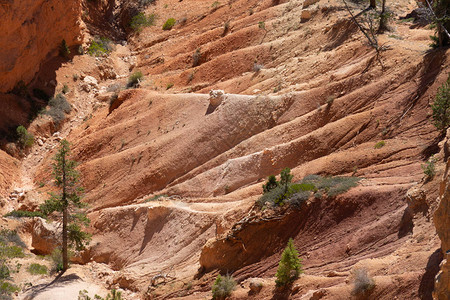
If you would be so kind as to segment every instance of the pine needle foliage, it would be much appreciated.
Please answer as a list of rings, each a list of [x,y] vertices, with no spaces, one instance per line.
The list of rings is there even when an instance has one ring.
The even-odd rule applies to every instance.
[[[68,250],[74,248],[79,251],[84,249],[90,239],[90,235],[82,231],[82,228],[88,226],[89,220],[83,210],[86,206],[81,201],[81,196],[82,189],[78,184],[79,174],[75,169],[78,164],[74,161],[69,159],[70,153],[70,148],[68,140],[62,140],[57,153],[53,159],[54,163],[52,165],[55,184],[59,191],[58,193],[51,193],[50,198],[41,205],[40,210],[46,215],[56,212],[62,216],[63,230],[62,235],[62,250],[63,266],[62,271],[68,270]]]
[[[437,129],[444,133],[450,125],[450,74],[447,81],[439,88],[434,102],[431,106],[432,110],[432,115],[433,123]]]
[[[303,271],[302,269],[301,260],[298,256],[298,253],[294,246],[292,238],[288,242],[287,246],[283,252],[276,274],[276,287],[284,287],[296,280]]]
[[[229,275],[223,276],[223,277],[219,274],[215,282],[212,287],[212,290],[213,300],[223,300],[230,296],[232,292],[236,285],[236,283],[233,278],[233,277]]]

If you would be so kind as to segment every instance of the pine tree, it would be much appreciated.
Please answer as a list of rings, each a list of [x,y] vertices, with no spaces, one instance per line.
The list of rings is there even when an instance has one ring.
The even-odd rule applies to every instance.
[[[433,123],[437,129],[445,133],[446,129],[450,126],[450,74],[447,82],[442,85],[439,89],[437,93],[436,98],[434,102],[431,106],[432,110],[432,115]]]
[[[284,187],[284,193],[287,193],[289,188],[289,186],[293,178],[293,175],[290,174],[290,169],[288,168],[286,168],[282,170],[280,174],[280,186]]]
[[[274,175],[270,175],[268,178],[267,182],[263,186],[263,191],[264,193],[268,193],[269,192],[277,187],[278,187],[279,183]]]
[[[82,210],[85,206],[81,201],[80,195],[82,188],[78,186],[78,181],[79,175],[75,168],[77,163],[69,159],[70,152],[70,148],[69,144],[66,140],[62,140],[58,151],[54,158],[53,168],[53,175],[55,179],[55,183],[61,192],[57,193],[51,193],[51,197],[42,204],[40,208],[42,212],[46,215],[56,212],[62,214],[62,222],[63,226],[62,233],[62,253],[63,263],[62,272],[68,270],[68,252],[69,248],[74,248],[79,251],[84,249],[90,239],[90,235],[82,231],[82,227],[89,225],[89,220],[86,215]]]
[[[276,275],[277,279],[276,280],[276,284],[279,288],[287,285],[297,279],[301,273],[303,273],[302,269],[301,260],[298,256],[298,253],[294,246],[292,238],[290,238],[286,247],[282,255],[277,271]]]

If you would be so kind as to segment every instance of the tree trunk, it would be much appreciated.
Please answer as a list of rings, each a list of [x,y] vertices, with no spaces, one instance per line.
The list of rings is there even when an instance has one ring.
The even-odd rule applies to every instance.
[[[63,243],[62,247],[63,263],[63,272],[65,272],[68,268],[68,233],[67,229],[68,215],[67,206],[63,211]]]
[[[368,7],[373,8],[375,9],[376,7],[376,0],[370,0],[370,6]]]
[[[63,270],[61,271],[65,272],[68,268],[68,232],[67,228],[68,220],[68,206],[67,197],[66,192],[67,194],[66,188],[67,184],[66,179],[66,161],[65,152],[62,158],[62,181],[63,191],[62,195],[63,213],[63,227],[62,231],[63,235],[62,249],[63,263]]]
[[[383,0],[382,3],[382,9],[380,15],[380,22],[378,31],[381,32],[385,32],[383,31],[387,30],[387,18],[385,10],[385,4],[386,0]]]

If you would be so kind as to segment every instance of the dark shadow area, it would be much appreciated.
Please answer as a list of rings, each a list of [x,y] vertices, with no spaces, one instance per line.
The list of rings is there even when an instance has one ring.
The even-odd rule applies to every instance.
[[[65,284],[75,281],[80,280],[81,278],[75,274],[72,274],[64,276],[64,272],[62,272],[57,275],[55,279],[49,283],[41,284],[34,286],[30,289],[32,292],[26,298],[33,299],[50,287],[57,287],[62,286]]]
[[[275,287],[273,290],[273,295],[271,299],[274,300],[288,300],[291,293],[292,287],[292,283],[288,285],[286,287],[282,288]]]
[[[426,8],[422,7],[420,7],[415,9],[403,17],[399,18],[400,22],[407,22],[409,21],[413,23],[410,27],[412,29],[421,28],[426,26],[430,24],[429,18],[428,16],[429,14]]]
[[[398,234],[398,238],[401,238],[412,232],[414,226],[413,221],[413,215],[408,206],[405,210],[403,215],[401,219]]]
[[[418,293],[421,300],[432,300],[432,292],[434,288],[434,279],[436,275],[439,271],[439,265],[443,258],[443,256],[440,247],[430,256],[425,270],[426,270],[420,282]]]
[[[329,51],[336,48],[341,45],[353,35],[358,29],[355,23],[351,20],[343,20],[333,25],[333,26],[328,33],[328,38],[329,42],[324,46],[323,51]]]
[[[214,112],[217,107],[218,106],[214,106],[210,104],[209,105],[205,114],[206,115],[208,115]]]
[[[139,251],[139,255],[142,254],[142,253],[146,246],[151,240],[154,234],[160,232],[163,228],[166,223],[167,214],[163,214],[165,215],[159,216],[157,218],[152,220],[148,219],[146,225],[145,230],[144,237],[142,241],[141,247]]]

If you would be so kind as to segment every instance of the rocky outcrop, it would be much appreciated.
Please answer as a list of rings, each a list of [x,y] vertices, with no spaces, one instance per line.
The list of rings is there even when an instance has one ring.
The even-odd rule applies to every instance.
[[[55,222],[51,223],[47,222],[41,218],[35,218],[32,233],[32,243],[31,245],[34,249],[34,253],[43,255],[50,254],[60,243],[61,226],[58,226]]]
[[[68,46],[81,44],[81,32],[80,28],[81,0],[62,1],[52,0],[0,0],[0,29],[1,33],[0,38],[0,82],[0,92],[6,92],[12,89],[16,83],[22,80],[27,84],[39,69],[41,63],[51,54],[57,54],[58,48],[64,38]]]
[[[447,164],[443,182],[441,183],[440,198],[439,206],[434,215],[434,223],[436,227],[436,230],[441,240],[441,249],[444,255],[443,260],[440,265],[440,272],[436,275],[435,288],[433,294],[433,298],[437,300],[450,300],[450,180],[449,174],[450,160]]]

